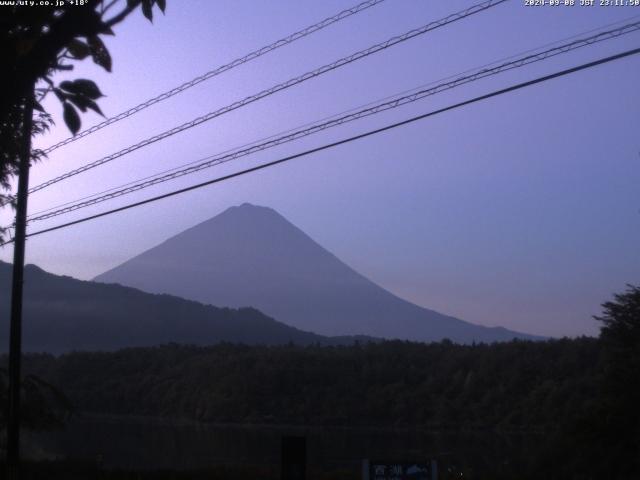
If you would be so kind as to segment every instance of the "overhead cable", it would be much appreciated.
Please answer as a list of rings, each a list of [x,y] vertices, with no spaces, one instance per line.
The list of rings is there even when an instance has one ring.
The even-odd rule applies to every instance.
[[[47,154],[63,146],[76,141],[108,126],[131,116],[157,103],[161,102],[205,81],[258,58],[277,49],[290,44],[351,16],[359,13],[385,1],[386,0],[368,0],[340,12],[323,20],[249,53],[228,63],[218,67],[203,74],[174,88],[126,110],[68,138],[43,150]]]
[[[426,33],[494,7],[509,0],[488,0],[451,14],[444,18],[427,24],[387,40],[291,79],[202,116],[149,138],[109,155],[47,181],[30,189],[28,193],[34,193],[66,179],[102,165],[156,142],[189,129],[281,91],[349,64]]]
[[[547,75],[528,81],[520,83],[483,95],[395,123],[302,152],[263,164],[242,170],[234,173],[176,190],[117,208],[27,234],[27,238],[58,230],[151,203],[167,198],[225,181],[268,168],[299,158],[387,131],[449,111],[538,84],[554,79],[611,62],[640,53],[640,47],[616,54]],[[13,239],[0,245],[1,246],[12,243]]]
[[[402,106],[474,81],[528,65],[590,45],[640,30],[640,21],[565,44],[537,53],[518,58],[490,68],[484,68],[471,74],[459,77],[454,80],[389,100],[334,119],[303,128],[273,139],[231,152],[207,157],[182,169],[174,169],[170,172],[99,195],[49,212],[29,217],[28,222],[41,221],[100,203],[215,166],[323,131],[327,129]]]
[[[613,26],[628,23],[640,17],[640,14],[629,17],[556,40],[537,47],[526,50],[458,73],[444,77],[398,93],[374,100],[322,118],[314,121],[310,122],[254,140],[218,153],[219,156],[266,141],[327,120],[333,119],[394,98],[403,95],[416,92],[425,88],[483,69],[535,52],[573,40],[595,32],[607,33],[602,31]],[[31,214],[32,217],[69,205],[106,194],[140,182],[161,176],[201,162],[214,157],[213,155],[180,165],[140,178],[87,195],[42,209]]]

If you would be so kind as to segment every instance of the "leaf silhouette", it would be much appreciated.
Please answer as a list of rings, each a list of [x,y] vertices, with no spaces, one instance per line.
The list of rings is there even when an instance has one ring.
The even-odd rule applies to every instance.
[[[142,3],[142,11],[144,16],[151,22],[153,21],[153,14],[152,10],[153,2],[152,0],[143,0]]]
[[[99,98],[103,96],[97,85],[93,81],[85,79],[79,79],[72,81],[64,81],[60,83],[60,88],[69,92],[87,97],[94,100]]]
[[[77,112],[73,106],[68,101],[63,104],[64,109],[63,113],[63,117],[66,124],[71,131],[74,136],[79,130],[81,125],[80,117]]]
[[[106,47],[100,38],[96,35],[88,38],[88,44],[90,48],[91,54],[94,62],[104,68],[106,71],[111,72],[112,66],[112,60],[110,55]]]
[[[81,60],[89,56],[91,52],[89,46],[85,43],[81,41],[76,39],[72,39],[67,45],[68,50],[75,59]]]

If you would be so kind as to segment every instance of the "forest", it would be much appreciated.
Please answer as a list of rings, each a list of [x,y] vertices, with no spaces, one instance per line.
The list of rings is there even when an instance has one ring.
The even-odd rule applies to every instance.
[[[608,478],[636,478],[640,470],[640,384],[640,289],[632,286],[626,293],[615,295],[615,301],[605,303],[600,337],[460,345],[446,340],[430,344],[394,341],[336,346],[318,345],[295,345],[263,346],[223,343],[206,347],[174,344],[153,347],[129,348],[113,352],[75,352],[56,356],[49,354],[28,354],[23,361],[28,380],[41,382],[31,388],[34,408],[26,412],[47,418],[46,427],[53,427],[56,410],[62,423],[65,416],[92,413],[157,417],[186,420],[192,422],[398,428],[412,428],[438,432],[459,430],[517,432],[541,435],[545,440],[529,458],[560,465],[571,474],[584,470],[586,475],[574,478],[593,478],[596,472]],[[65,400],[48,410],[44,395],[33,395],[46,390]],[[38,422],[30,418],[30,427],[38,427]]]
[[[388,426],[409,426],[435,428],[483,428],[532,429],[550,428],[576,420],[597,399],[601,349],[595,339],[584,338],[537,343],[520,341],[499,344],[462,346],[447,341],[430,344],[391,341],[350,346],[252,346],[225,344],[208,347],[170,345],[148,348],[132,348],[110,353],[80,352],[55,357],[51,355],[28,355],[25,360],[25,368],[64,391],[78,411],[133,415],[160,416],[207,422]]]

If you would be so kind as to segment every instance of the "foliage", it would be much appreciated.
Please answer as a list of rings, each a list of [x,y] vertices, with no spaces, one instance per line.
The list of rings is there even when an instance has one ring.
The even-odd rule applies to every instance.
[[[44,430],[61,426],[66,418],[71,414],[72,408],[70,400],[56,388],[35,375],[27,375],[23,380],[21,386],[22,407],[21,412],[21,422],[26,428],[36,430]],[[6,369],[0,367],[0,432],[6,425],[8,382],[8,373]]]
[[[31,137],[47,130],[52,123],[50,115],[45,111],[40,103],[47,94],[53,92],[62,104],[64,121],[74,135],[82,128],[79,112],[90,110],[103,114],[95,101],[103,95],[93,81],[86,79],[62,82],[57,86],[53,78],[57,72],[73,70],[73,62],[83,60],[89,57],[98,65],[111,72],[112,60],[101,36],[114,35],[113,28],[139,7],[151,22],[153,15],[153,6],[157,5],[163,13],[166,7],[166,0],[83,0],[82,5],[66,5],[64,1],[55,6],[22,5],[20,1],[0,7],[0,62],[2,66],[0,106],[0,190],[9,188],[10,179],[17,173],[18,162],[27,140],[24,130],[25,113],[30,112],[32,104],[36,113],[31,131]],[[0,194],[0,206],[12,203],[12,198]],[[33,151],[31,157],[32,162],[39,160],[44,154],[40,151]]]
[[[640,287],[629,285],[626,292],[614,295],[614,300],[603,304],[603,315],[595,318],[602,322],[601,336],[604,358],[603,377],[601,387],[604,394],[604,402],[599,413],[596,434],[601,443],[606,445],[606,451],[613,452],[611,463],[617,465],[619,475],[632,478],[636,475],[640,476],[640,322]]]
[[[594,317],[603,323],[601,330],[601,339],[614,350],[622,352],[627,351],[637,351],[637,347],[640,343],[640,287],[629,285],[625,293],[614,295],[615,301],[606,302],[602,305],[603,309],[603,315]]]
[[[63,355],[26,355],[25,370],[46,379],[69,396],[78,410],[106,414],[155,416],[221,423],[327,425],[426,429],[432,432],[469,431],[484,432],[488,430],[535,435],[545,439],[524,457],[511,460],[523,469],[521,478],[532,478],[533,471],[545,478],[638,478],[633,447],[634,431],[614,420],[621,417],[632,426],[637,414],[637,404],[619,390],[610,390],[611,348],[604,339],[580,338],[538,342],[518,341],[491,344],[457,345],[447,341],[429,344],[393,341],[345,346],[253,346],[230,344],[202,347],[171,344],[152,348],[133,348],[112,352],[76,352]]]
[[[230,344],[202,347],[171,344],[158,347],[125,349],[115,352],[78,352],[61,355],[28,355],[25,360],[26,369],[47,379],[70,396],[77,410],[107,414],[152,416],[185,419],[199,422],[367,427],[418,428],[434,432],[471,431],[481,433],[489,430],[538,436],[545,439],[522,458],[512,458],[513,465],[522,467],[522,478],[635,478],[616,474],[615,461],[631,462],[600,439],[597,421],[606,401],[601,392],[604,346],[597,338],[581,338],[538,342],[518,341],[491,344],[459,345],[447,341],[429,344],[393,341],[345,346],[253,346]],[[507,473],[499,478],[515,478]]]
[[[542,342],[514,342],[488,345],[484,344],[465,346],[449,343],[423,344],[395,341],[363,345],[326,347],[318,346],[248,346],[229,344],[207,347],[168,345],[160,347],[127,349],[111,353],[72,353],[60,356],[28,356],[26,361],[29,368],[65,391],[80,410],[107,413],[177,417],[207,422],[231,422],[336,425],[418,426],[442,429],[461,428],[544,429],[574,422],[597,393],[595,379],[600,350],[595,338]]]

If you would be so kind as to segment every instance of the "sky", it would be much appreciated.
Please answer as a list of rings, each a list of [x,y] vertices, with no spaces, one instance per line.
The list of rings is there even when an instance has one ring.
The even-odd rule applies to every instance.
[[[471,322],[549,336],[597,335],[600,304],[640,279],[640,56],[635,56],[449,112],[384,133],[216,185],[27,240],[27,260],[51,272],[88,280],[231,206],[246,202],[272,207],[353,268],[403,299]],[[28,210],[32,213],[211,155],[453,75],[616,22],[640,20],[640,6],[526,6],[523,0],[512,0],[279,93],[31,195]],[[109,117],[245,54],[355,4],[349,1],[169,0],[165,17],[157,11],[152,25],[138,11],[116,28],[116,36],[105,39],[115,63],[111,75],[87,60],[57,79],[92,78],[106,95],[98,103]],[[206,82],[123,121],[59,149],[30,171],[33,186],[139,141],[354,52],[475,4],[460,0],[388,0],[368,10]],[[427,99],[106,203],[29,226],[34,231],[292,154],[565,68],[640,46],[638,32],[442,93]],[[61,107],[54,98],[44,101],[57,123],[48,135],[36,139],[36,147],[44,148],[70,135],[61,118]],[[82,116],[86,128],[102,118],[93,113]],[[0,250],[0,259],[11,261],[11,247]],[[0,218],[6,224],[12,215],[5,209]]]

